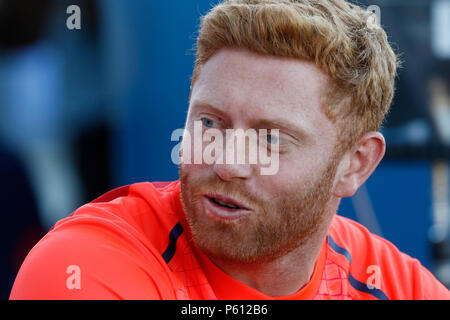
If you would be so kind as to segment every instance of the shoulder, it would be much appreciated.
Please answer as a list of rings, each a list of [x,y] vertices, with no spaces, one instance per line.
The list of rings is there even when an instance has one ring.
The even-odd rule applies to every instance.
[[[31,250],[20,269],[12,290],[11,298],[16,299],[114,299],[118,298],[131,299],[154,299],[174,297],[172,281],[169,270],[161,255],[172,222],[177,220],[171,201],[176,183],[170,184],[164,188],[158,189],[150,183],[140,183],[116,189],[81,207],[69,217],[58,222],[38,244]]]
[[[67,218],[57,222],[51,231],[62,230],[78,225],[90,225],[106,231],[112,232],[135,243],[139,243],[145,246],[150,244],[159,250],[165,246],[165,242],[161,242],[161,238],[167,234],[179,220],[180,211],[176,204],[176,199],[179,195],[179,181],[164,183],[153,183],[147,182],[137,183],[115,189],[82,206]]]
[[[336,215],[331,225],[327,239],[331,254],[330,258],[347,269],[349,281],[359,294],[369,294],[377,298],[396,299],[449,299],[450,295],[448,290],[416,259],[402,252],[393,244],[387,240],[370,232],[367,228],[352,220]]]

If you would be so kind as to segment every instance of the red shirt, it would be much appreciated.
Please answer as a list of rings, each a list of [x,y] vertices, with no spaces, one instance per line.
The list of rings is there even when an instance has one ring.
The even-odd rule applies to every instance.
[[[270,297],[230,277],[213,264],[206,256],[189,241],[189,228],[185,220],[180,198],[180,182],[176,181],[169,183],[139,183],[116,189],[76,210],[71,216],[60,221],[48,232],[30,252],[23,263],[15,281],[10,299],[450,299],[450,293],[420,262],[399,251],[393,244],[373,234],[357,222],[335,215],[319,255],[310,281],[295,294],[276,298]]]

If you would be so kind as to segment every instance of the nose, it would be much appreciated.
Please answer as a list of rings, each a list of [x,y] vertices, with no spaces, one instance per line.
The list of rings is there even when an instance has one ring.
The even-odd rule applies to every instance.
[[[235,179],[247,179],[251,176],[253,168],[250,162],[250,156],[256,154],[256,142],[250,140],[248,144],[246,142],[246,138],[245,134],[242,130],[227,130],[225,138],[225,149],[222,149],[222,154],[218,156],[213,165],[214,172],[224,181],[229,181]],[[220,159],[220,161],[216,160]]]
[[[230,181],[234,179],[247,179],[251,176],[251,172],[252,170],[250,165],[248,164],[220,164],[214,163],[213,168],[214,172],[224,181]]]
[[[246,156],[250,152],[256,152],[245,143],[245,138],[238,143],[239,138],[236,131],[228,131],[225,140],[225,149],[223,149],[220,157],[221,161],[216,161],[213,165],[214,172],[224,181],[229,181],[235,179],[248,179],[252,173],[252,166]]]

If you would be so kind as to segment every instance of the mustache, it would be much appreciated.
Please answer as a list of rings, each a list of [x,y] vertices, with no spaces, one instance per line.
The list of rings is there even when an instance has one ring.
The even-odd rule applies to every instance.
[[[218,178],[214,177],[209,177],[207,178],[196,178],[187,182],[194,198],[197,198],[209,193],[218,193],[233,199],[240,203],[248,208],[254,209],[260,207],[261,200],[255,195],[251,193],[245,185],[240,182],[234,181],[223,181]]]

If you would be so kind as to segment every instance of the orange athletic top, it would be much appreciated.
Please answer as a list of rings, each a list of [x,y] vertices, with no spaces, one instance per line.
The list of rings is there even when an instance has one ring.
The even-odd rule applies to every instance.
[[[220,270],[191,242],[180,199],[180,184],[178,180],[170,183],[138,183],[116,189],[81,207],[70,216],[58,222],[38,243],[30,252],[24,261],[14,283],[10,299],[450,299],[450,293],[420,262],[399,251],[393,244],[371,233],[358,223],[340,216],[335,216],[321,250],[310,281],[298,292],[288,296],[272,298],[232,278]],[[367,285],[376,272],[379,288]]]

